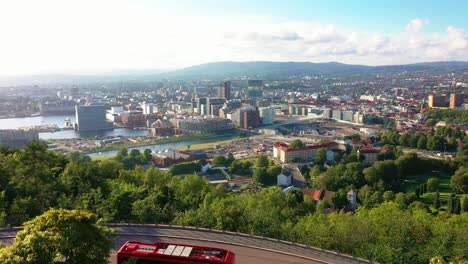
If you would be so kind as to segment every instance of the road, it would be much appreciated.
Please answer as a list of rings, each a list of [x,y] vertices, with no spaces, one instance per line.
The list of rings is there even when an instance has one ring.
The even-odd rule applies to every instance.
[[[111,254],[110,260],[115,264],[115,252],[126,240],[136,240],[149,242],[160,241],[171,241],[176,243],[180,243],[212,246],[224,248],[231,250],[236,254],[237,263],[267,263],[271,264],[290,263],[314,263],[329,264],[334,263],[338,264],[353,263],[372,263],[368,261],[333,252],[289,242],[244,234],[199,228],[162,225],[108,224],[106,225],[116,229],[116,234],[114,242],[114,249]],[[11,244],[16,233],[21,228],[14,228],[12,229],[0,229],[0,242],[7,244]]]
[[[413,149],[407,148],[403,148],[403,153],[407,153],[414,152],[421,158],[433,159],[444,160],[445,158],[443,151],[440,156],[439,156],[433,153],[435,152],[425,150]]]

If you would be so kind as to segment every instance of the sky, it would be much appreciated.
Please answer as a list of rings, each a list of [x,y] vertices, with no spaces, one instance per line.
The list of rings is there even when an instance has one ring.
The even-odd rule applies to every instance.
[[[466,16],[468,1],[458,0],[433,1],[429,0],[381,0],[377,1],[367,0],[282,0],[125,0],[0,0],[0,76],[57,73],[90,73],[150,69],[167,70],[216,61],[285,61],[336,62],[371,65],[405,64],[418,62],[452,60],[468,61],[468,20]]]

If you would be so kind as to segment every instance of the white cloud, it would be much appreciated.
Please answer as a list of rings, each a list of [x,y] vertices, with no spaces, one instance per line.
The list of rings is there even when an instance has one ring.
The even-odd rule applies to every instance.
[[[20,0],[19,1],[0,2],[0,31],[2,38],[0,42],[0,75],[19,73],[27,73],[57,71],[78,71],[120,69],[137,69],[148,68],[163,69],[188,66],[206,62],[231,60],[236,61],[264,60],[287,61],[307,61],[316,62],[337,61],[347,63],[375,65],[408,63],[439,60],[468,60],[468,36],[463,29],[449,26],[446,31],[431,35],[421,32],[421,28],[430,21],[414,18],[402,32],[389,34],[355,29],[351,30],[334,24],[323,24],[306,21],[283,21],[267,16],[189,16],[171,17],[157,11],[130,7],[127,2],[115,1],[83,1],[72,4],[57,0],[31,1],[26,9]]]
[[[424,25],[428,25],[430,20],[426,19],[423,20],[419,18],[416,18],[412,20],[407,24],[406,29],[406,30],[412,32],[419,32],[422,28]]]

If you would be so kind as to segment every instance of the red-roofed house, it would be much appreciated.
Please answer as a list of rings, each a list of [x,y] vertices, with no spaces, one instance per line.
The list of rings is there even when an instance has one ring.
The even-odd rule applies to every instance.
[[[325,201],[329,203],[333,202],[332,201],[332,198],[335,193],[335,192],[324,190],[307,188],[303,190],[303,195],[306,196],[307,196],[317,203],[322,202],[320,201]]]

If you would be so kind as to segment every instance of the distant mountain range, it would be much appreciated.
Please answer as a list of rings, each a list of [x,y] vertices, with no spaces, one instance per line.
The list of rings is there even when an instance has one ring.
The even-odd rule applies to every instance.
[[[157,77],[160,74],[165,71],[157,70],[121,70],[117,71],[113,71],[104,73],[89,73],[71,74],[67,73],[63,74],[38,74],[6,77],[0,76],[0,86],[12,86],[35,85],[65,84],[75,84],[98,83],[100,84],[122,82],[145,82],[154,81]]]
[[[183,79],[202,78],[219,78],[252,77],[256,76],[261,77],[280,77],[323,74],[341,74],[346,73],[375,74],[389,72],[418,71],[428,71],[432,70],[439,71],[443,70],[464,71],[468,71],[468,62],[458,61],[448,61],[420,63],[401,65],[375,66],[357,65],[334,62],[321,63],[301,62],[275,62],[263,61],[241,62],[229,62],[216,62],[197,65],[182,69],[160,74],[159,76],[166,78],[179,78]]]
[[[273,62],[267,61],[233,62],[230,61],[226,62],[216,62],[197,65],[177,70],[164,72],[156,70],[139,70],[117,71],[107,73],[87,74],[50,74],[4,78],[0,77],[0,86],[19,85],[42,85],[59,83],[64,84],[101,83],[130,82],[144,82],[155,81],[165,79],[183,80],[210,79],[242,79],[246,78],[275,79],[287,78],[291,76],[299,76],[323,74],[328,75],[351,74],[383,74],[388,73],[428,71],[441,72],[468,72],[468,62],[460,61],[448,61],[419,63],[403,65],[373,66],[346,64],[335,62],[320,63],[304,62]]]

